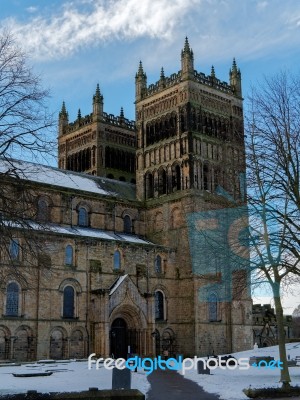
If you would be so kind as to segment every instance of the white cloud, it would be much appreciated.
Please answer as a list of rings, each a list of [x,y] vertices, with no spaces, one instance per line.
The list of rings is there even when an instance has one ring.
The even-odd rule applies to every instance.
[[[205,33],[208,38],[199,40],[195,45],[191,42],[195,50],[199,50],[199,53],[207,55],[212,60],[217,60],[225,59],[229,52],[239,59],[250,60],[266,57],[271,54],[279,54],[293,48],[296,49],[300,43],[300,37],[294,30],[296,23],[291,21],[296,14],[299,21],[300,3],[296,5],[293,1],[289,0],[282,2],[278,0],[273,0],[271,8],[271,2],[252,0],[246,0],[237,2],[230,0],[221,5],[217,1],[209,0],[213,3],[211,8],[207,7],[201,7],[201,21],[198,17],[198,30],[200,39]],[[216,11],[216,15],[212,15],[212,11]]]
[[[26,11],[30,13],[33,13],[37,11],[38,9],[38,8],[34,6],[30,6],[26,8]]]
[[[257,4],[257,9],[259,10],[263,10],[269,5],[268,1],[258,1]]]
[[[25,48],[34,54],[35,58],[42,59],[56,58],[71,54],[79,48],[96,44],[102,41],[108,41],[116,38],[123,39],[133,39],[141,37],[157,37],[170,39],[173,31],[177,24],[187,12],[192,10],[195,6],[200,4],[202,0],[172,0],[113,0],[109,1],[101,0],[96,0],[92,3],[85,1],[66,3],[60,13],[49,18],[41,17],[36,17],[26,24],[22,24],[11,18],[7,23]],[[84,9],[78,5],[89,3],[89,9]]]
[[[185,35],[189,37],[194,52],[200,56],[202,61],[209,60],[214,63],[228,59],[228,53],[240,60],[252,60],[297,47],[300,43],[300,38],[297,33],[300,11],[300,3],[296,6],[293,0],[275,0],[271,2],[266,0],[199,0],[68,0],[63,2],[60,8],[47,6],[41,7],[24,22],[15,18],[3,21],[1,25],[9,25],[20,41],[21,47],[30,52],[33,58],[44,61],[68,58],[84,49],[101,49],[101,54],[107,54],[111,43],[114,51],[125,42],[129,52],[134,49],[136,56],[146,61],[151,65],[163,58],[166,67],[169,60],[174,65],[174,48],[178,50],[178,43],[182,45]]]

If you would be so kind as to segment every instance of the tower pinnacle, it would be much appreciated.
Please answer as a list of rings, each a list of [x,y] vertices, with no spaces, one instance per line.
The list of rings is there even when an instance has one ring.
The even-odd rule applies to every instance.
[[[189,44],[188,39],[186,36],[183,50],[181,52],[181,62],[182,78],[184,79],[188,79],[193,77],[194,73],[194,59],[193,52]]]
[[[103,97],[100,91],[99,82],[96,87],[96,89],[95,93],[93,97],[93,120],[95,121],[99,119],[103,113]]]
[[[68,122],[68,113],[66,109],[65,102],[63,101],[61,110],[59,113],[59,135],[62,135],[65,131],[66,126],[67,128]]]
[[[237,66],[235,58],[233,58],[232,68],[232,72],[237,72]]]
[[[99,82],[96,87],[96,89],[95,93],[93,97],[93,103],[100,103],[102,102],[103,104],[103,96],[102,96],[100,91]]]
[[[186,36],[185,40],[184,51],[190,51],[190,45],[189,47],[188,37]]]
[[[138,73],[137,71],[135,78],[136,90],[136,101],[141,100],[142,97],[145,92],[146,94],[147,88],[147,78],[146,74],[143,69],[142,62],[141,60],[139,63]]]
[[[211,77],[213,78],[217,77],[215,75],[215,70],[213,65],[212,64],[211,71]]]
[[[159,86],[162,90],[165,86],[165,79],[164,70],[162,66],[161,70],[159,84]]]
[[[66,106],[65,107],[65,102],[63,101],[61,110],[60,114],[63,115],[67,115]]]
[[[230,84],[233,88],[234,92],[237,96],[242,97],[241,77],[241,73],[239,67],[238,69],[237,64],[235,58],[233,58],[233,61],[231,69],[229,71],[229,76]]]
[[[143,77],[145,75],[144,72],[142,62],[141,60],[139,63],[138,73],[137,71],[136,77],[140,77],[138,76]]]

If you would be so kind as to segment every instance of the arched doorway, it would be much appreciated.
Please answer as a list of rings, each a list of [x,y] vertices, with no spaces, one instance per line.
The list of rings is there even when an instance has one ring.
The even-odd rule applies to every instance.
[[[113,321],[113,322],[111,326],[110,339],[110,353],[114,355],[115,358],[127,358],[127,326],[126,321],[122,318],[118,318]]]
[[[54,329],[51,334],[50,339],[50,358],[53,359],[61,359],[65,358],[66,342],[63,332],[59,329]]]
[[[21,326],[16,332],[13,351],[13,358],[18,361],[29,361],[33,359],[34,359],[34,346],[32,333],[29,327]]]
[[[0,360],[5,360],[9,358],[10,342],[10,333],[7,328],[3,327],[0,327]]]
[[[162,349],[164,354],[169,356],[172,355],[176,354],[177,347],[176,344],[176,337],[174,331],[170,328],[166,328],[163,332],[162,336],[161,345]]]
[[[83,335],[81,331],[77,329],[78,330],[73,331],[70,338],[70,350],[69,357],[72,358],[79,358],[77,359],[83,358],[85,353],[84,348],[84,339]]]

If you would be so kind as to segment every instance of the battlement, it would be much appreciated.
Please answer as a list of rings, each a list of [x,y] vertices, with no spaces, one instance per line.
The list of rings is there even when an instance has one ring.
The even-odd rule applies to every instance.
[[[198,73],[195,69],[194,74],[194,80],[199,83],[204,85],[209,86],[219,91],[232,95],[234,94],[234,88],[226,82],[225,81],[221,81],[214,76],[210,75],[206,75],[203,73]]]
[[[136,103],[155,94],[163,91],[168,88],[176,85],[184,81],[191,81],[196,82],[204,86],[209,87],[217,91],[238,97],[240,99],[242,99],[241,74],[234,57],[232,65],[229,71],[229,79],[228,83],[217,78],[215,74],[215,70],[212,65],[210,76],[203,73],[196,71],[194,67],[194,54],[189,45],[188,39],[186,37],[184,47],[181,53],[181,69],[176,73],[171,74],[169,77],[165,77],[163,67],[161,70],[160,79],[155,83],[147,86],[147,76],[143,68],[142,62],[140,61],[138,70],[135,77],[136,89]]]
[[[218,79],[214,76],[208,75],[203,74],[205,73],[200,73],[194,70],[194,74],[192,80],[201,84],[215,89],[221,92],[226,93],[231,95],[234,94],[234,88],[226,82]],[[182,81],[182,72],[181,70],[177,73],[173,73],[168,77],[164,77],[163,82],[160,78],[156,83],[149,85],[147,89],[143,94],[143,98],[145,98],[168,88],[174,86]]]
[[[174,73],[169,76],[171,77],[165,77],[164,80],[163,85],[161,84],[161,80],[158,81],[154,84],[150,84],[147,89],[147,91],[145,95],[145,97],[152,95],[166,88],[171,87],[181,82],[182,78],[181,77],[181,71],[177,72],[179,73]]]
[[[104,122],[108,123],[112,125],[123,127],[125,127],[130,130],[135,131],[135,121],[119,116],[115,116],[112,114],[108,114],[104,112],[103,113],[103,118]]]
[[[102,116],[100,118],[100,122],[102,122],[111,125],[125,128],[135,132],[135,121],[130,120],[121,116],[117,116],[103,112]],[[70,123],[65,127],[64,134],[70,133],[75,131],[82,127],[90,125],[94,122],[93,117],[93,113],[91,113],[83,117],[78,118],[73,122]]]
[[[81,117],[77,119],[73,122],[68,124],[65,130],[65,133],[69,133],[74,131],[81,127],[88,125],[90,125],[93,121],[92,116],[93,116],[92,112],[91,114]]]

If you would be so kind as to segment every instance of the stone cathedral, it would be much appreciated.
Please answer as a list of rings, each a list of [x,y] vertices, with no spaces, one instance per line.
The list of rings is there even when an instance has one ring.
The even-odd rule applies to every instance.
[[[83,117],[79,109],[76,121],[70,123],[65,102],[59,115],[58,168],[39,166],[41,172],[32,179],[33,164],[22,162],[24,186],[31,190],[34,186],[36,211],[30,217],[44,226],[37,234],[44,250],[36,262],[38,279],[30,279],[32,272],[25,266],[19,274],[9,273],[9,264],[25,265],[23,249],[27,245],[17,229],[10,245],[11,261],[6,263],[7,272],[1,276],[0,311],[3,316],[0,326],[0,359],[29,360],[39,358],[82,358],[93,352],[102,356],[126,356],[128,352],[145,356],[182,354],[186,356],[218,354],[249,349],[252,345],[252,302],[247,290],[247,274],[236,264],[232,267],[229,259],[211,254],[209,241],[194,240],[212,226],[207,219],[199,220],[197,216],[227,210],[245,205],[245,160],[241,74],[234,60],[229,73],[229,83],[219,81],[212,66],[210,76],[194,70],[194,55],[186,38],[181,54],[181,70],[167,77],[162,69],[157,83],[148,85],[146,73],[141,61],[135,77],[136,121],[127,120],[122,108],[119,117],[104,112],[104,100],[98,84],[93,97],[91,114]],[[222,232],[219,246],[223,255],[222,247],[227,239]]]

